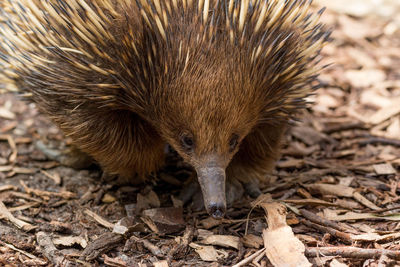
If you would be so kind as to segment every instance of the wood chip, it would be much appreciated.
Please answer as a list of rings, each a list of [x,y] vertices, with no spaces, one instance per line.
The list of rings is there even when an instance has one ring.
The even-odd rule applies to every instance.
[[[97,214],[87,209],[85,209],[84,213],[93,219],[98,223],[103,226],[107,228],[112,229],[114,228],[114,224],[109,222],[105,219]]]
[[[94,260],[95,259],[99,256],[111,250],[117,246],[121,244],[121,243],[124,239],[123,235],[107,232],[100,236],[95,240],[94,241],[89,243],[82,253],[82,255],[81,259],[88,261]]]
[[[127,267],[128,265],[125,261],[118,257],[113,258],[109,257],[105,254],[102,255],[102,256],[104,259],[104,264],[108,265],[106,266],[121,267]]]
[[[54,238],[52,241],[54,245],[59,246],[71,247],[75,245],[76,244],[80,245],[82,248],[86,248],[87,244],[87,242],[83,237],[79,236],[64,236],[62,237]]]
[[[367,207],[373,210],[379,210],[382,208],[380,208],[370,201],[363,196],[358,192],[354,192],[353,197],[355,199],[362,204]]]
[[[14,113],[7,109],[3,107],[0,107],[0,117],[4,119],[8,119],[11,120],[15,119],[16,115]]]
[[[56,185],[60,185],[61,183],[61,178],[59,174],[57,172],[51,173],[44,170],[39,171],[47,177],[53,180]]]
[[[381,175],[387,175],[394,174],[398,173],[396,171],[390,163],[387,163],[383,164],[377,164],[373,165],[374,171],[375,169],[376,174]]]
[[[40,248],[40,250],[53,264],[57,266],[62,266],[63,264],[67,264],[65,265],[71,264],[64,256],[54,245],[50,237],[47,233],[43,232],[38,232],[36,235],[36,240]]]

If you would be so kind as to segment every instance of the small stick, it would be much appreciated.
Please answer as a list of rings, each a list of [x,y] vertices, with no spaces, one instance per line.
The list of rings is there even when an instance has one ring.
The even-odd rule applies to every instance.
[[[86,209],[84,212],[85,214],[89,216],[101,225],[107,228],[112,229],[113,229],[114,225],[114,224],[111,223],[107,221],[107,220],[95,213],[90,210]]]
[[[303,219],[304,220],[300,220],[300,222],[308,226],[318,230],[322,232],[326,232],[346,242],[351,244],[353,241],[350,234],[339,231],[332,228],[327,227],[316,224]]]
[[[17,248],[14,246],[10,244],[2,242],[1,240],[0,243],[1,244],[2,244],[11,249],[15,251],[19,252],[32,259],[37,259],[37,257],[36,256],[32,254]]]
[[[362,146],[363,145],[374,144],[389,145],[397,147],[400,147],[400,140],[395,139],[391,139],[382,137],[368,137],[370,138],[360,140],[356,140],[353,142],[351,143],[357,143]]]
[[[306,248],[306,253],[305,251],[306,256],[310,257],[327,256],[338,256],[346,258],[369,259],[374,258],[378,258],[384,255],[388,256],[388,257],[396,260],[400,260],[400,251],[396,250],[376,249],[366,249],[355,247],[315,247],[311,248]]]
[[[1,200],[0,203],[0,218],[5,218],[15,225],[20,229],[22,229],[26,231],[30,231],[36,228],[36,226],[34,226],[28,223],[18,219],[14,217],[10,211],[7,208]]]
[[[67,191],[57,192],[53,192],[36,189],[32,189],[27,186],[22,180],[20,180],[20,184],[22,185],[24,189],[28,194],[32,194],[36,195],[45,199],[49,197],[60,197],[66,199],[70,199],[76,197],[76,194],[72,192]]]
[[[301,211],[300,209],[301,216],[302,215],[307,219],[317,224],[333,228],[339,231],[346,232],[344,231],[348,231],[348,230],[337,223],[333,221],[329,220],[328,220],[313,213],[309,211],[302,209]]]
[[[251,262],[257,257],[264,252],[265,252],[265,248],[263,248],[259,250],[248,257],[244,259],[238,263],[232,266],[233,267],[238,267],[245,266],[249,263]]]

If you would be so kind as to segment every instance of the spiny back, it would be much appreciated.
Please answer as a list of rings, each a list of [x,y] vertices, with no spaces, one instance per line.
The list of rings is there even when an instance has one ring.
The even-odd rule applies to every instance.
[[[311,0],[142,0],[134,1],[96,0],[92,1],[84,0],[10,0],[0,4],[0,68],[0,80],[8,89],[31,94],[36,101],[62,101],[62,105],[72,109],[87,102],[96,103],[102,107],[119,108],[124,107],[139,113],[144,113],[150,97],[163,96],[162,92],[153,93],[163,88],[160,84],[189,74],[196,75],[196,65],[203,60],[211,65],[221,61],[239,64],[246,75],[245,79],[252,79],[258,90],[264,90],[265,101],[275,101],[266,105],[266,112],[278,111],[287,114],[304,104],[303,98],[310,93],[311,84],[319,70],[316,59],[329,34],[318,21],[322,11],[314,14],[309,12]],[[231,67],[233,77],[243,75]]]

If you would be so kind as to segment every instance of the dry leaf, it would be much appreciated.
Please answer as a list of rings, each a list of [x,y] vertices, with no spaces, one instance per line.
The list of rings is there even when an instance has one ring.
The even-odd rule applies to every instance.
[[[211,261],[215,262],[218,261],[219,255],[214,247],[210,246],[204,246],[193,243],[190,243],[189,245],[190,247],[195,249],[196,253],[198,253],[200,257],[203,261]]]
[[[215,245],[225,247],[231,247],[237,249],[239,249],[239,244],[240,240],[239,237],[235,236],[225,235],[211,235],[205,238],[206,239],[201,240],[201,243],[211,245]]]
[[[263,207],[267,214],[268,228],[263,230],[264,245],[266,249],[266,255],[270,261],[275,266],[285,266],[289,267],[302,266],[312,266],[311,264],[304,255],[305,247],[294,235],[293,231],[286,223],[286,208],[282,204],[276,203],[263,203],[259,205]]]
[[[150,228],[153,232],[160,234],[169,234],[177,232],[185,228],[185,222],[183,219],[183,208],[178,208],[170,207],[168,208],[161,208],[151,209],[143,211],[142,219]]]

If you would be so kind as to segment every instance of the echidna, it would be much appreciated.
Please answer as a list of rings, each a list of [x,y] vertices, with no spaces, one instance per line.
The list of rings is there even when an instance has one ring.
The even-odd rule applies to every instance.
[[[222,217],[226,209],[226,192],[239,182],[256,195],[260,191],[254,185],[270,171],[278,155],[280,139],[289,119],[306,105],[305,97],[312,92],[319,69],[318,64],[319,52],[330,34],[318,20],[322,11],[315,13],[309,11],[312,0],[69,0],[9,0],[1,3],[0,26],[0,46],[1,81],[11,90],[27,93],[43,113],[47,114],[80,149],[94,158],[102,167],[105,172],[123,177],[143,177],[163,166],[165,143],[170,145],[196,170],[207,212],[217,218]]]

